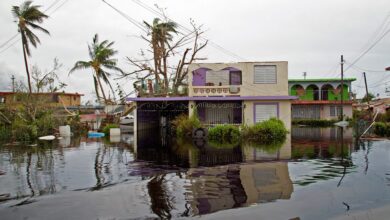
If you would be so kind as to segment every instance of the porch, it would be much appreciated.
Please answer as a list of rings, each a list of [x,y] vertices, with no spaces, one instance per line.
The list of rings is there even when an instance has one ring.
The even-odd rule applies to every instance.
[[[191,105],[191,107],[196,107],[197,113],[199,118],[203,125],[208,126],[220,125],[221,124],[241,125],[243,120],[242,121],[243,108],[242,101],[195,101],[195,106]]]

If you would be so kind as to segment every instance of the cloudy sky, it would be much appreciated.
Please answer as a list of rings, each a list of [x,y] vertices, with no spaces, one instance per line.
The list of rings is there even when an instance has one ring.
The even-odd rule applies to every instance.
[[[155,4],[165,9],[168,17],[185,26],[189,26],[189,20],[194,19],[197,24],[202,24],[205,31],[205,37],[225,49],[209,45],[201,54],[211,62],[264,61],[273,61],[284,60],[289,62],[289,78],[302,78],[302,73],[307,72],[309,78],[324,77],[339,77],[340,71],[339,62],[341,53],[347,62],[346,67],[357,59],[364,51],[373,46],[371,50],[363,56],[350,68],[346,72],[346,77],[356,77],[357,81],[353,85],[353,89],[361,97],[364,91],[362,76],[362,71],[366,70],[368,78],[369,90],[375,94],[379,93],[382,97],[386,97],[385,88],[390,86],[390,72],[383,72],[384,68],[390,65],[390,33],[386,35],[374,47],[374,43],[390,29],[390,0],[330,0],[324,1],[302,0],[211,0],[140,0],[145,4],[155,9]],[[95,33],[99,33],[101,39],[108,39],[115,42],[114,46],[119,52],[117,56],[121,68],[129,72],[132,68],[125,60],[126,56],[137,57],[140,50],[146,46],[144,42],[138,38],[144,32],[100,0],[35,0],[34,4],[42,5],[42,10],[51,16],[41,25],[50,31],[50,36],[36,32],[42,42],[37,49],[33,49],[29,64],[36,64],[43,69],[49,69],[55,56],[64,64],[59,74],[68,85],[67,91],[85,93],[87,99],[92,98],[93,88],[91,71],[78,71],[68,77],[69,70],[76,60],[88,60],[87,45]],[[11,89],[9,76],[13,74],[20,80],[25,80],[25,72],[21,44],[18,37],[7,44],[3,44],[17,33],[17,27],[11,12],[11,6],[21,4],[21,0],[1,0],[0,9],[0,90],[7,90]],[[151,22],[157,15],[137,4],[137,0],[105,0],[138,22],[147,21]],[[122,80],[117,82],[128,91],[132,88],[130,81]]]

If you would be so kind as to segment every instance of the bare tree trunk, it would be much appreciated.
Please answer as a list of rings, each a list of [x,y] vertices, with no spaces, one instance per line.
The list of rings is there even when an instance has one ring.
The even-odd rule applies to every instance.
[[[25,64],[26,71],[28,80],[29,93],[31,94],[32,92],[31,84],[30,75],[28,67],[27,56],[25,47],[25,43],[23,42],[22,41],[23,51],[23,52]],[[23,35],[22,38],[23,40]]]

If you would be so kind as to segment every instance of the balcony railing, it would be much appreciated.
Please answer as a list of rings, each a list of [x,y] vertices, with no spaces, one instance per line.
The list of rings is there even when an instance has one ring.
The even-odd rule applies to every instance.
[[[227,86],[192,86],[192,91],[191,91],[193,96],[231,96],[236,95],[234,96],[240,95],[240,86],[234,85],[229,85]]]

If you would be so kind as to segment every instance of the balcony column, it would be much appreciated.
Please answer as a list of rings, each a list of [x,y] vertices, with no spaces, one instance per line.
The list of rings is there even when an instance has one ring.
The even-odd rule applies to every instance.
[[[193,114],[195,110],[196,106],[196,105],[195,101],[189,101],[188,108],[189,117],[191,117]]]

